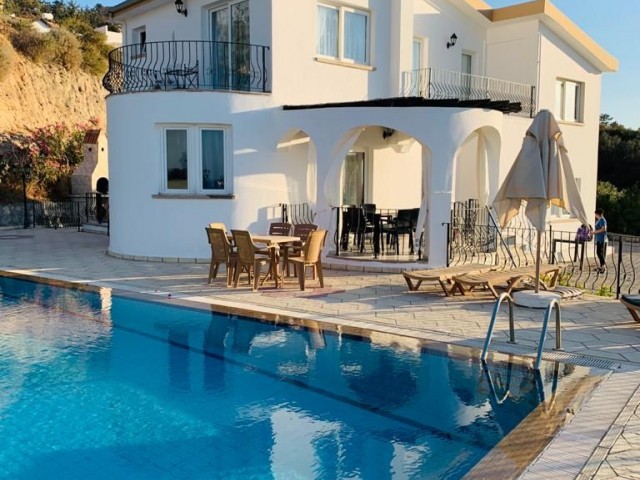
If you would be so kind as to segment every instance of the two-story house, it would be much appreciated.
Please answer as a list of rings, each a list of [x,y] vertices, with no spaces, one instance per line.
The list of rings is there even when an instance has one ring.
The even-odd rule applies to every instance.
[[[115,255],[161,259],[207,258],[209,252],[202,226],[219,220],[234,228],[264,231],[279,215],[278,204],[309,204],[317,214],[316,223],[334,232],[336,222],[331,208],[346,204],[374,204],[379,208],[420,208],[418,231],[424,231],[423,257],[433,266],[445,264],[447,227],[453,202],[476,198],[481,205],[489,204],[514,160],[532,116],[542,108],[551,109],[560,121],[586,208],[594,210],[601,74],[617,70],[617,62],[547,0],[539,0],[494,10],[482,0],[239,0],[210,2],[206,0],[128,0],[112,8],[114,20],[123,24],[124,46],[110,53],[110,68],[103,81],[107,89],[108,133],[110,141],[110,252]]]

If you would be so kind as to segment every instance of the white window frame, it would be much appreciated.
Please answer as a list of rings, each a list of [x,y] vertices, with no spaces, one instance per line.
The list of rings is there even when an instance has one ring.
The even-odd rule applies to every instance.
[[[559,100],[560,111],[555,112],[559,120],[563,122],[578,124],[582,124],[584,120],[584,109],[585,87],[585,83],[572,79],[557,77],[555,83],[556,88],[560,84],[560,99],[556,98],[558,93],[557,88],[555,91],[556,96],[555,101],[557,110],[558,100]],[[566,110],[567,100],[567,82],[577,85],[579,88],[579,92],[575,98],[575,102],[576,118],[568,118]]]
[[[348,64],[371,66],[371,60],[372,27],[371,22],[372,16],[370,11],[365,9],[351,7],[346,5],[324,2],[317,2],[316,9],[316,15],[319,6],[338,10],[338,56],[335,57],[319,53],[316,46],[316,54],[317,58],[331,60]],[[345,58],[344,54],[345,34],[345,12],[349,12],[364,15],[367,19],[367,23],[365,49],[365,61],[364,63],[351,59]],[[320,32],[316,31],[316,42]],[[317,29],[317,21],[316,26]]]
[[[193,124],[176,123],[174,124],[161,124],[161,150],[162,154],[161,169],[161,194],[178,195],[228,196],[233,195],[233,183],[234,185],[231,136],[231,129],[229,125],[213,124]],[[202,189],[203,176],[202,151],[202,132],[211,130],[223,131],[224,177],[224,189]],[[187,189],[169,189],[167,175],[168,169],[166,135],[168,130],[187,130]]]

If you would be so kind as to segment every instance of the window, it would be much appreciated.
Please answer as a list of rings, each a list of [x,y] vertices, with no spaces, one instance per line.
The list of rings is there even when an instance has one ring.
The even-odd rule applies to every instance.
[[[232,190],[232,183],[228,143],[228,131],[225,127],[205,126],[168,126],[163,129],[164,153],[164,167],[163,192],[174,194],[218,194],[223,195],[230,194]]]
[[[584,85],[583,83],[562,79],[557,79],[555,91],[555,113],[558,119],[569,122],[581,123],[583,120],[583,97]]]
[[[342,6],[323,4],[318,4],[317,15],[317,51],[318,55],[342,61],[360,64],[369,64],[369,46],[370,14],[365,11]]]
[[[144,56],[146,53],[146,48],[147,38],[146,29],[145,25],[140,27],[136,28],[132,31],[133,35],[133,43],[137,45],[137,56]]]

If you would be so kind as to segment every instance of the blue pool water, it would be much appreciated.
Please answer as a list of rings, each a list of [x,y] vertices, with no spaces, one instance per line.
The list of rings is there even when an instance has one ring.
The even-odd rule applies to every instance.
[[[517,365],[494,365],[491,384],[477,359],[406,347],[392,348],[384,335],[374,335],[370,341],[316,329],[277,326],[269,323],[113,296],[108,291],[89,293],[0,277],[0,479],[157,479],[460,478],[540,403],[541,388],[549,388],[550,380],[535,379],[533,372]],[[510,395],[505,395],[508,374]]]

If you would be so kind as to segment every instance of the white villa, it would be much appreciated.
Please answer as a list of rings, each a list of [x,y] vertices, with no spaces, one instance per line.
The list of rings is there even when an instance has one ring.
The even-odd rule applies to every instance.
[[[552,110],[560,122],[587,212],[595,209],[601,73],[617,71],[617,62],[547,0],[537,0],[494,10],[481,0],[231,0],[127,0],[111,9],[115,21],[123,24],[123,46],[110,54],[110,68],[102,83],[112,93],[107,97],[110,188],[110,253],[118,256],[169,259],[207,258],[210,252],[203,226],[217,220],[230,227],[265,233],[270,222],[280,220],[280,205],[308,205],[316,214],[315,223],[330,230],[327,252],[335,248],[336,206],[375,204],[377,209],[419,209],[418,234],[423,230],[422,259],[434,267],[446,264],[447,227],[454,202],[476,199],[479,205],[489,205],[516,156],[533,115],[542,108]],[[572,222],[557,211],[550,222]]]

